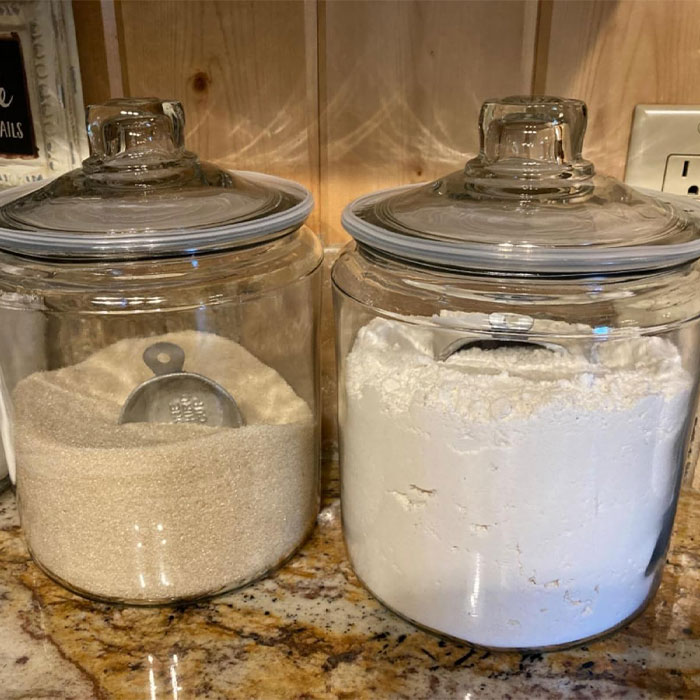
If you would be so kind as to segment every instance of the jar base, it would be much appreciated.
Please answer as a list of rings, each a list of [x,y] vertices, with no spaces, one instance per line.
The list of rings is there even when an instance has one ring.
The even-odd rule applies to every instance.
[[[409,623],[418,629],[456,643],[465,644],[476,649],[494,652],[545,653],[567,650],[590,642],[607,638],[632,622],[644,612],[656,594],[661,582],[661,571],[655,574],[656,579],[651,588],[649,593],[640,606],[631,614],[615,625],[601,632],[582,638],[559,644],[529,647],[525,646],[502,647],[492,646],[476,643],[469,640],[445,633],[418,622],[398,611],[378,597],[356,572],[353,566],[353,572],[366,591],[384,607],[399,618]]]
[[[102,604],[121,606],[151,608],[190,605],[202,602],[240,590],[265,578],[285,565],[293,558],[304,545],[314,530],[316,523],[316,515],[296,547],[279,562],[253,577],[240,582],[229,584],[218,589],[186,597],[181,597],[149,599],[133,599],[100,595],[77,587],[69,583],[45,567],[35,556],[25,538],[26,545],[34,564],[52,581],[68,591],[85,599]]]

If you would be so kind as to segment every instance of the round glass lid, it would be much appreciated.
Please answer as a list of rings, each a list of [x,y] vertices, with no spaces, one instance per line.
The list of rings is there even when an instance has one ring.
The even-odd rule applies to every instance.
[[[112,100],[89,108],[87,122],[91,154],[82,167],[21,195],[7,193],[0,208],[0,248],[31,255],[90,257],[136,257],[198,252],[275,237],[293,231],[303,223],[313,207],[312,195],[302,186],[283,179],[257,173],[221,170],[184,149],[184,114],[181,103],[150,98]]]
[[[635,190],[610,177],[595,174],[594,165],[581,157],[587,110],[583,101],[552,97],[512,97],[484,103],[480,116],[480,152],[465,168],[427,184],[392,189],[364,196],[351,203],[343,213],[343,226],[360,243],[415,262],[468,269],[519,272],[566,273],[653,269],[700,257],[700,229],[697,218],[672,205]]]

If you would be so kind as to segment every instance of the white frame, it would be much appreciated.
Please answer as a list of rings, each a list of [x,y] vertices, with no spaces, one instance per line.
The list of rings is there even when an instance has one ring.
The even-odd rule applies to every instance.
[[[22,45],[32,117],[39,157],[30,159],[0,158],[0,187],[15,185],[47,179],[78,166],[88,153],[84,122],[84,108],[77,47],[71,3],[60,0],[0,0],[0,34],[14,32],[19,35]]]

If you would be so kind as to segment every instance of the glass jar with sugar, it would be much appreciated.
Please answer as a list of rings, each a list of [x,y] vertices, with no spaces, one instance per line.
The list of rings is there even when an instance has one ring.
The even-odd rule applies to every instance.
[[[4,193],[0,208],[0,317],[12,334],[0,343],[5,457],[16,483],[22,529],[34,559],[50,576],[74,591],[97,599],[136,604],[157,604],[197,599],[239,587],[273,570],[294,553],[314,525],[319,503],[318,336],[322,250],[317,237],[303,224],[314,205],[309,191],[293,182],[257,173],[219,170],[183,148],[184,115],[179,102],[129,98],[91,107],[87,116],[91,155],[79,169],[42,186]]]
[[[600,175],[580,156],[587,110],[579,100],[518,97],[484,103],[481,114],[481,153],[463,169],[432,182],[363,196],[348,206],[342,220],[354,239],[333,268],[338,347],[343,525],[348,552],[355,571],[369,590],[390,609],[423,627],[488,648],[547,650],[591,639],[621,626],[644,609],[659,585],[682,480],[684,453],[696,396],[699,352],[700,227],[681,211]]]

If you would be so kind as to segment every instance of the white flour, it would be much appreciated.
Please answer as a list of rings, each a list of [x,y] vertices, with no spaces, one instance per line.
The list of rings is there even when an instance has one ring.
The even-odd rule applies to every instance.
[[[314,424],[310,409],[277,372],[259,361],[240,345],[216,335],[189,331],[150,338],[129,338],[99,351],[82,363],[56,371],[35,373],[18,383],[14,393],[16,413],[17,485],[22,526],[33,555],[45,568],[72,587],[95,596],[138,602],[175,600],[211,594],[243,584],[273,568],[294,551],[313,525],[318,503]],[[117,424],[121,407],[133,388],[153,375],[141,358],[146,347],[157,341],[175,342],[185,350],[185,371],[199,372],[224,386],[236,400],[247,424],[239,428],[213,428],[195,424]]]
[[[342,424],[342,501],[345,532],[350,558],[359,577],[389,607],[422,625],[477,644],[493,647],[546,647],[586,638],[611,628],[633,614],[654,590],[657,574],[645,575],[667,509],[673,502],[682,439],[692,384],[674,345],[658,336],[597,343],[595,362],[580,349],[567,352],[524,348],[468,349],[441,363],[433,359],[431,330],[377,318],[359,331],[346,365],[346,406]]]

